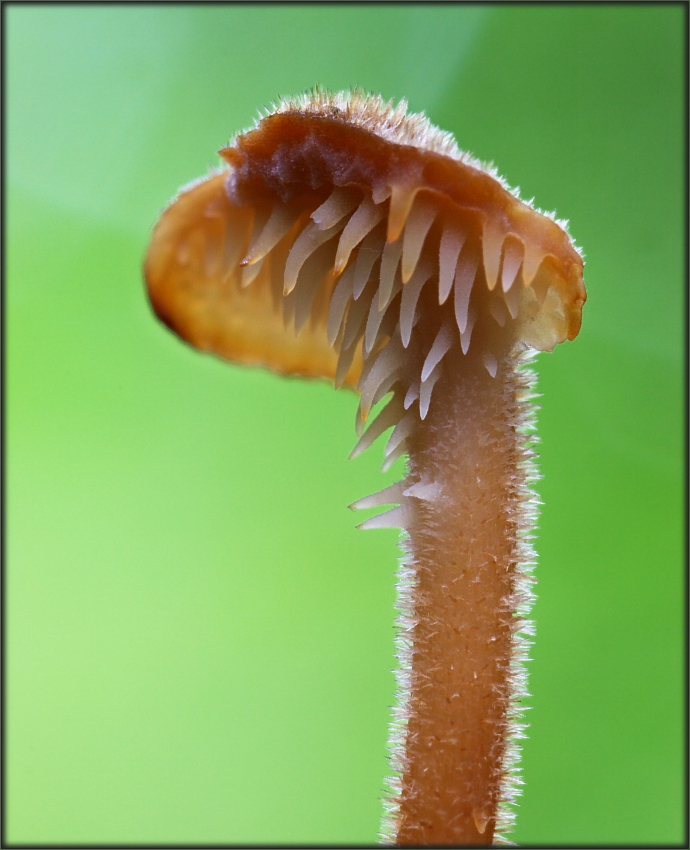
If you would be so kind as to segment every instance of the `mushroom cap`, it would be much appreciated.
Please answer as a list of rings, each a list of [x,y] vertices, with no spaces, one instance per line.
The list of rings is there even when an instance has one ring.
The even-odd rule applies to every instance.
[[[145,263],[145,276],[152,305],[161,320],[191,345],[240,363],[261,365],[285,374],[327,378],[362,391],[362,416],[395,381],[407,401],[410,394],[424,415],[448,350],[483,357],[487,370],[495,375],[497,357],[515,346],[547,350],[579,333],[586,294],[582,278],[583,260],[563,225],[519,199],[494,172],[458,149],[452,137],[434,127],[423,115],[407,115],[404,102],[397,107],[360,92],[333,94],[317,91],[296,100],[285,100],[220,152],[226,167],[183,188],[156,223]]]

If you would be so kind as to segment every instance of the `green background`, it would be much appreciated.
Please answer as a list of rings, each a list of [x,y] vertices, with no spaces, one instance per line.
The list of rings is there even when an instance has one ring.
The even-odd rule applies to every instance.
[[[525,789],[513,838],[520,843],[681,843],[684,829],[683,710],[683,8],[679,6],[3,7],[6,16],[7,692],[7,839],[14,842],[334,842],[373,843],[378,831],[391,697],[396,531],[357,532],[348,503],[400,477],[403,461],[383,477],[380,444],[351,462],[355,396],[332,388],[238,368],[190,350],[152,318],[139,271],[151,226],[178,186],[204,173],[233,133],[251,125],[259,107],[318,83],[337,90],[357,84],[423,111],[478,157],[491,161],[543,209],[557,209],[586,253],[588,297],[581,337],[540,358],[541,497],[536,644],[530,669],[530,734],[524,748]]]

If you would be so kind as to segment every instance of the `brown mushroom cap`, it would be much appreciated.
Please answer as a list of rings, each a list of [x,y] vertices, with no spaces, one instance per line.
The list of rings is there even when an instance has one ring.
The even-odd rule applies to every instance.
[[[362,391],[361,418],[395,384],[401,409],[388,414],[392,425],[416,400],[423,419],[447,351],[458,348],[466,357],[481,356],[490,374],[495,374],[497,357],[516,345],[546,350],[578,334],[586,292],[582,281],[583,261],[563,226],[518,199],[498,176],[458,150],[452,138],[433,127],[425,118],[359,93],[334,95],[318,92],[297,101],[286,101],[220,152],[228,167],[184,188],[159,218],[146,259],[145,274],[152,305],[162,321],[193,346],[242,363],[262,365],[282,373],[329,378]]]

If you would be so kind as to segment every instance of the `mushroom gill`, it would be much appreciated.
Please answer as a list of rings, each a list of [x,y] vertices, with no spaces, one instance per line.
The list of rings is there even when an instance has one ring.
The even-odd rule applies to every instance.
[[[519,701],[523,693],[532,556],[529,539],[534,520],[531,433],[533,378],[525,364],[534,350],[546,351],[579,333],[584,292],[582,259],[562,225],[518,199],[497,175],[457,149],[454,140],[420,116],[359,92],[332,94],[316,91],[297,100],[285,101],[222,151],[224,168],[182,189],[155,226],[144,271],[151,302],[159,318],[188,343],[236,362],[263,366],[285,374],[327,378],[360,392],[355,456],[390,428],[383,468],[407,453],[408,471],[404,481],[355,503],[354,507],[394,506],[362,523],[363,528],[397,526],[407,531],[399,587],[399,702],[391,729],[392,772],[382,839],[401,844],[490,844],[510,827],[510,803],[515,794]],[[385,398],[389,400],[365,430],[371,409]]]

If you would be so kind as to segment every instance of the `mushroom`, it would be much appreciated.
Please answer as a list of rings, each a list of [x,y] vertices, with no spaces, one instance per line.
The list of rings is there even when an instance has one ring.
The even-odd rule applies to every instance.
[[[361,523],[361,528],[399,527],[405,531],[398,590],[398,700],[391,729],[392,766],[381,839],[398,844],[491,844],[511,827],[511,804],[519,787],[517,739],[522,736],[520,701],[526,692],[523,663],[532,630],[528,620],[534,556],[530,543],[535,516],[533,430],[534,375],[527,366],[535,350],[548,351],[579,332],[584,299],[583,260],[562,223],[521,201],[499,176],[456,147],[454,139],[421,116],[359,91],[335,94],[316,90],[295,100],[285,100],[220,152],[225,167],[183,188],[156,223],[144,267],[148,291],[156,315],[187,343],[235,362],[266,367],[284,374],[326,378],[359,392],[355,456],[391,427],[383,467],[406,453],[409,467],[404,480],[356,502],[354,508],[394,507]],[[373,407],[389,399],[365,429]]]

